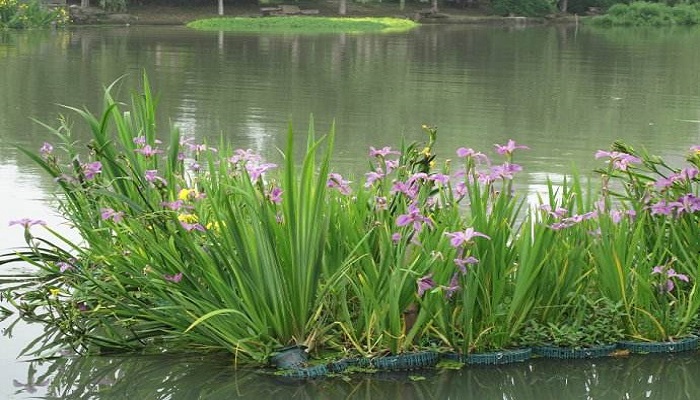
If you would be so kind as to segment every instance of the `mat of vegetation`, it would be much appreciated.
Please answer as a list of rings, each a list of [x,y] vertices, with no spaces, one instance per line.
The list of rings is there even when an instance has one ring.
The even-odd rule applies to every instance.
[[[400,31],[411,29],[418,25],[414,22],[406,19],[392,18],[346,18],[299,16],[286,16],[282,17],[267,17],[253,18],[241,17],[204,19],[191,22],[186,25],[191,28],[205,30],[246,32],[299,33],[343,33]]]

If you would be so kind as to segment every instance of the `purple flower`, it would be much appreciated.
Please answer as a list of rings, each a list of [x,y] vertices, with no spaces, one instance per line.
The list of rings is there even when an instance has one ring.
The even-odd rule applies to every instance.
[[[167,181],[163,178],[157,175],[158,171],[156,170],[146,170],[145,173],[145,180],[152,183],[157,181],[158,182],[162,183],[163,185],[167,185]]]
[[[478,172],[477,171],[477,176],[478,182],[484,185],[488,185],[494,182],[496,178],[494,178],[494,175],[490,173]]]
[[[194,172],[198,172],[200,171],[202,167],[200,166],[202,165],[195,161],[191,163],[190,163],[189,167],[188,167],[190,171]]]
[[[97,161],[89,163],[85,164],[84,163],[81,167],[86,179],[90,180],[94,178],[97,174],[101,173],[102,166],[101,162]]]
[[[279,204],[283,201],[281,196],[283,192],[282,188],[277,187],[273,187],[268,191],[267,196],[267,197],[272,203]]]
[[[434,182],[438,183],[442,185],[447,185],[449,182],[449,176],[441,173],[436,173],[429,176],[428,179]]]
[[[405,226],[411,224],[413,225],[413,229],[417,232],[420,232],[424,223],[429,224],[427,225],[432,226],[432,221],[427,217],[421,215],[420,210],[415,204],[409,205],[407,214],[403,214],[398,216],[396,220],[396,226]]]
[[[673,185],[677,179],[675,176],[670,176],[666,178],[661,178],[657,179],[654,183],[654,186],[659,190],[667,189]]]
[[[247,162],[258,163],[262,160],[261,156],[255,153],[250,149],[245,150],[241,149],[234,150],[234,155],[227,160],[233,164],[237,164],[240,162],[249,163]]]
[[[181,272],[178,273],[173,275],[164,274],[163,277],[166,281],[169,281],[174,283],[178,283],[182,280],[183,276],[183,273]]]
[[[277,165],[272,163],[265,163],[259,164],[254,162],[246,163],[246,169],[252,182],[256,182],[263,174],[269,170],[277,167]]]
[[[492,180],[501,179],[505,179],[509,180],[513,179],[514,174],[518,172],[522,171],[522,167],[518,164],[504,163],[503,165],[497,165],[492,167],[490,176]]]
[[[10,221],[8,226],[19,225],[20,225],[27,229],[35,225],[46,225],[46,222],[42,220],[37,220],[25,218],[22,218],[22,219]]]
[[[399,160],[385,160],[386,172],[387,174],[391,172],[399,167]]]
[[[630,163],[631,164],[636,164],[641,163],[641,159],[626,153],[618,152],[611,152],[600,150],[598,150],[595,155],[596,159],[605,157],[609,157],[612,164],[615,169],[622,171],[626,171]]]
[[[455,195],[459,198],[466,196],[468,194],[466,182],[460,181],[455,186]]]
[[[134,151],[143,155],[146,157],[151,157],[157,154],[163,153],[161,152],[163,151],[156,148],[152,148],[151,145],[146,145],[141,148],[135,149]]]
[[[379,211],[388,209],[388,205],[387,198],[382,196],[376,196],[375,199],[375,210]]]
[[[417,183],[418,182],[425,181],[429,179],[428,174],[423,172],[418,172],[409,177],[407,181],[406,182],[411,185],[413,185]]]
[[[419,297],[422,297],[425,292],[426,291],[432,289],[436,287],[436,285],[432,277],[433,273],[430,274],[417,279],[417,293]]]
[[[386,157],[386,156],[391,154],[400,155],[401,153],[397,151],[393,151],[390,147],[384,147],[381,149],[375,149],[374,147],[370,146],[369,156],[372,157]]]
[[[481,152],[477,152],[470,148],[460,147],[462,148],[457,149],[456,153],[458,157],[463,158],[467,157],[468,158],[473,158],[477,160],[479,160],[488,161],[488,157],[482,153]]]
[[[690,280],[688,276],[684,274],[680,274],[675,272],[675,270],[664,265],[657,265],[652,270],[652,275],[656,274],[659,275],[665,275],[666,281],[663,285],[658,285],[659,291],[662,293],[669,293],[675,288],[675,284],[672,278],[676,278],[677,279],[685,282],[689,282]]]
[[[125,213],[120,211],[118,212],[110,208],[102,208],[101,211],[101,216],[102,220],[112,220],[116,223],[118,223],[122,221],[124,214]]]
[[[669,205],[665,200],[661,200],[656,203],[651,205],[650,207],[650,211],[651,215],[665,215],[667,216],[672,214],[673,212],[673,207],[670,203]]]
[[[398,181],[393,184],[390,193],[401,193],[405,195],[410,199],[414,199],[417,197],[419,189],[418,186],[412,183]]]
[[[480,261],[478,259],[472,256],[469,256],[465,258],[456,258],[455,257],[454,262],[458,267],[463,274],[467,274],[467,266],[470,265],[476,264]]]
[[[371,171],[367,173],[365,173],[366,179],[366,183],[365,181],[364,187],[367,188],[371,187],[377,180],[379,180],[385,176],[383,172],[379,169],[375,170],[377,171]]]
[[[529,147],[522,145],[517,145],[516,142],[511,139],[507,141],[509,142],[505,145],[494,144],[497,153],[501,155],[509,155],[513,153],[516,149],[529,149]]]
[[[59,268],[59,271],[62,273],[66,272],[65,271],[74,269],[74,266],[71,264],[67,262],[63,261],[60,261],[55,263]]]
[[[182,200],[175,200],[177,201],[167,202],[161,202],[160,205],[171,210],[176,211],[183,207],[184,201]]]
[[[611,210],[610,212],[610,216],[613,223],[617,224],[622,221],[623,217],[628,217],[633,220],[637,213],[633,210]]]
[[[217,148],[209,147],[205,144],[196,144],[186,143],[186,144],[191,152],[192,151],[198,153],[209,150],[209,151],[213,152],[217,152],[219,150],[215,149]]]
[[[680,197],[677,202],[672,202],[670,205],[674,207],[678,215],[680,215],[685,212],[688,213],[692,213],[700,210],[700,199],[692,194],[688,193]]]
[[[396,232],[392,234],[391,239],[394,244],[396,244],[400,241],[402,237],[400,233]]]
[[[448,286],[441,286],[442,289],[445,293],[445,297],[449,299],[450,298],[451,298],[454,293],[460,289],[459,282],[459,277],[457,273],[456,273],[454,274],[453,274]]]
[[[691,180],[695,179],[700,172],[697,168],[693,167],[683,168],[680,172],[679,170],[678,176],[682,179],[690,181]]]
[[[337,188],[341,194],[345,195],[349,195],[352,191],[349,185],[351,182],[343,179],[341,175],[337,173],[330,173],[328,177],[327,183],[327,187],[332,188]]]
[[[445,235],[451,237],[451,245],[456,248],[460,247],[464,244],[469,244],[473,242],[472,238],[479,237],[483,237],[490,240],[490,237],[482,233],[476,231],[470,227],[464,231],[452,232],[446,232]]]
[[[53,151],[54,148],[53,147],[50,143],[46,142],[44,142],[39,151],[40,151],[41,154],[43,158],[47,158]]]
[[[195,230],[203,232],[207,231],[206,230],[204,226],[203,226],[199,223],[189,223],[182,221],[180,221],[181,225],[185,230],[189,232]]]
[[[146,137],[144,136],[140,136],[133,139],[133,143],[139,146],[142,146],[146,144]],[[154,142],[156,144],[161,144],[162,142],[161,140],[155,139]]]
[[[557,207],[556,209],[552,210],[551,206],[548,204],[543,204],[539,206],[540,210],[544,211],[551,216],[556,219],[560,219],[566,216],[569,212],[568,210],[562,207]]]

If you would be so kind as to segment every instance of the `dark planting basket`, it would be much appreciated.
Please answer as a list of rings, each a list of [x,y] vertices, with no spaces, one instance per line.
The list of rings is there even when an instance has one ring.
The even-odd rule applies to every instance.
[[[521,362],[531,358],[532,352],[532,348],[522,348],[524,349],[505,350],[493,352],[480,353],[476,353],[465,355],[454,353],[445,354],[445,358],[451,360],[473,365],[499,365],[517,362]]]
[[[308,359],[308,354],[305,346],[297,345],[282,348],[275,351],[270,357],[269,361],[272,366],[281,369],[288,369],[299,368],[305,365]]]
[[[628,350],[632,353],[671,353],[694,350],[698,348],[699,336],[692,335],[675,341],[661,342],[624,341],[618,343],[619,348]]]
[[[609,344],[607,345],[602,345],[587,347],[576,348],[572,347],[550,346],[552,345],[537,346],[532,349],[534,353],[543,357],[561,359],[573,359],[594,358],[610,356],[617,348],[617,344]]]
[[[422,352],[407,353],[391,356],[377,357],[370,360],[369,366],[381,370],[411,370],[431,367],[436,365],[439,359],[439,355],[437,352],[429,351],[420,351]]]
[[[279,374],[285,377],[305,379],[308,378],[317,378],[326,376],[330,372],[326,364],[317,365],[308,367],[289,369],[282,370]]]

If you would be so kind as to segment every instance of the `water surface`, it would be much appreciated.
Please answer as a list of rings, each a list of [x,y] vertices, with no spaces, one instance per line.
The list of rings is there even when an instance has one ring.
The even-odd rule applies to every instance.
[[[60,220],[48,202],[54,184],[14,148],[15,144],[36,149],[53,137],[36,120],[55,126],[59,113],[74,123],[77,138],[88,137],[73,113],[59,104],[101,111],[103,88],[118,79],[113,96],[126,101],[146,70],[159,100],[160,130],[165,137],[171,122],[187,137],[216,144],[222,139],[236,147],[253,149],[274,160],[291,123],[301,141],[313,114],[317,131],[324,134],[335,123],[336,139],[334,170],[362,179],[369,145],[398,147],[401,139],[424,140],[421,124],[438,126],[438,158],[453,158],[455,149],[464,146],[491,153],[494,144],[513,139],[532,148],[515,156],[525,169],[518,186],[532,193],[541,190],[547,176],[557,179],[569,173],[572,163],[586,176],[601,163],[593,159],[594,152],[619,138],[679,162],[690,145],[700,144],[700,30],[593,30],[582,27],[517,27],[426,26],[407,33],[382,35],[246,35],[211,32],[195,32],[182,27],[136,27],[85,29],[53,32],[0,32],[0,184],[4,198],[0,214],[3,252],[24,244],[21,229],[6,226],[14,218],[42,218],[60,230]],[[558,363],[539,360],[511,367],[430,372],[426,381],[408,377],[354,376],[348,381],[280,382],[278,378],[232,371],[229,360],[189,358],[66,358],[34,364],[15,360],[22,348],[42,331],[42,327],[7,321],[0,323],[5,335],[0,340],[0,398],[178,398],[239,396],[313,398],[335,397],[480,398],[528,399],[557,397],[606,399],[637,398],[689,398],[686,393],[697,393],[697,355]],[[8,275],[26,267],[16,266],[1,272]]]

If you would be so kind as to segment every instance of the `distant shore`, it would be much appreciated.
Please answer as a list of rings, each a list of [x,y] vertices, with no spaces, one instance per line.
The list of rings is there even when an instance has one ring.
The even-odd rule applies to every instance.
[[[348,5],[347,16],[356,17],[388,17],[407,18],[423,23],[487,24],[517,26],[550,23],[573,23],[577,22],[577,17],[572,15],[559,15],[547,18],[504,17],[489,15],[483,10],[479,9],[448,6],[441,7],[438,13],[431,13],[427,4],[416,4],[406,5],[402,11],[397,4],[380,3],[376,4],[364,4],[352,3]],[[90,18],[85,20],[84,24],[118,24],[141,25],[183,25],[199,19],[213,18],[218,16],[216,5],[213,1],[211,6],[202,7],[178,6],[130,6],[125,14],[105,14],[99,9],[93,9],[89,12]],[[224,16],[261,17],[262,13],[258,5],[247,4],[226,6],[224,10]],[[303,3],[294,3],[303,8],[311,8],[318,9],[321,16],[338,16],[338,4],[336,0],[323,2]]]

